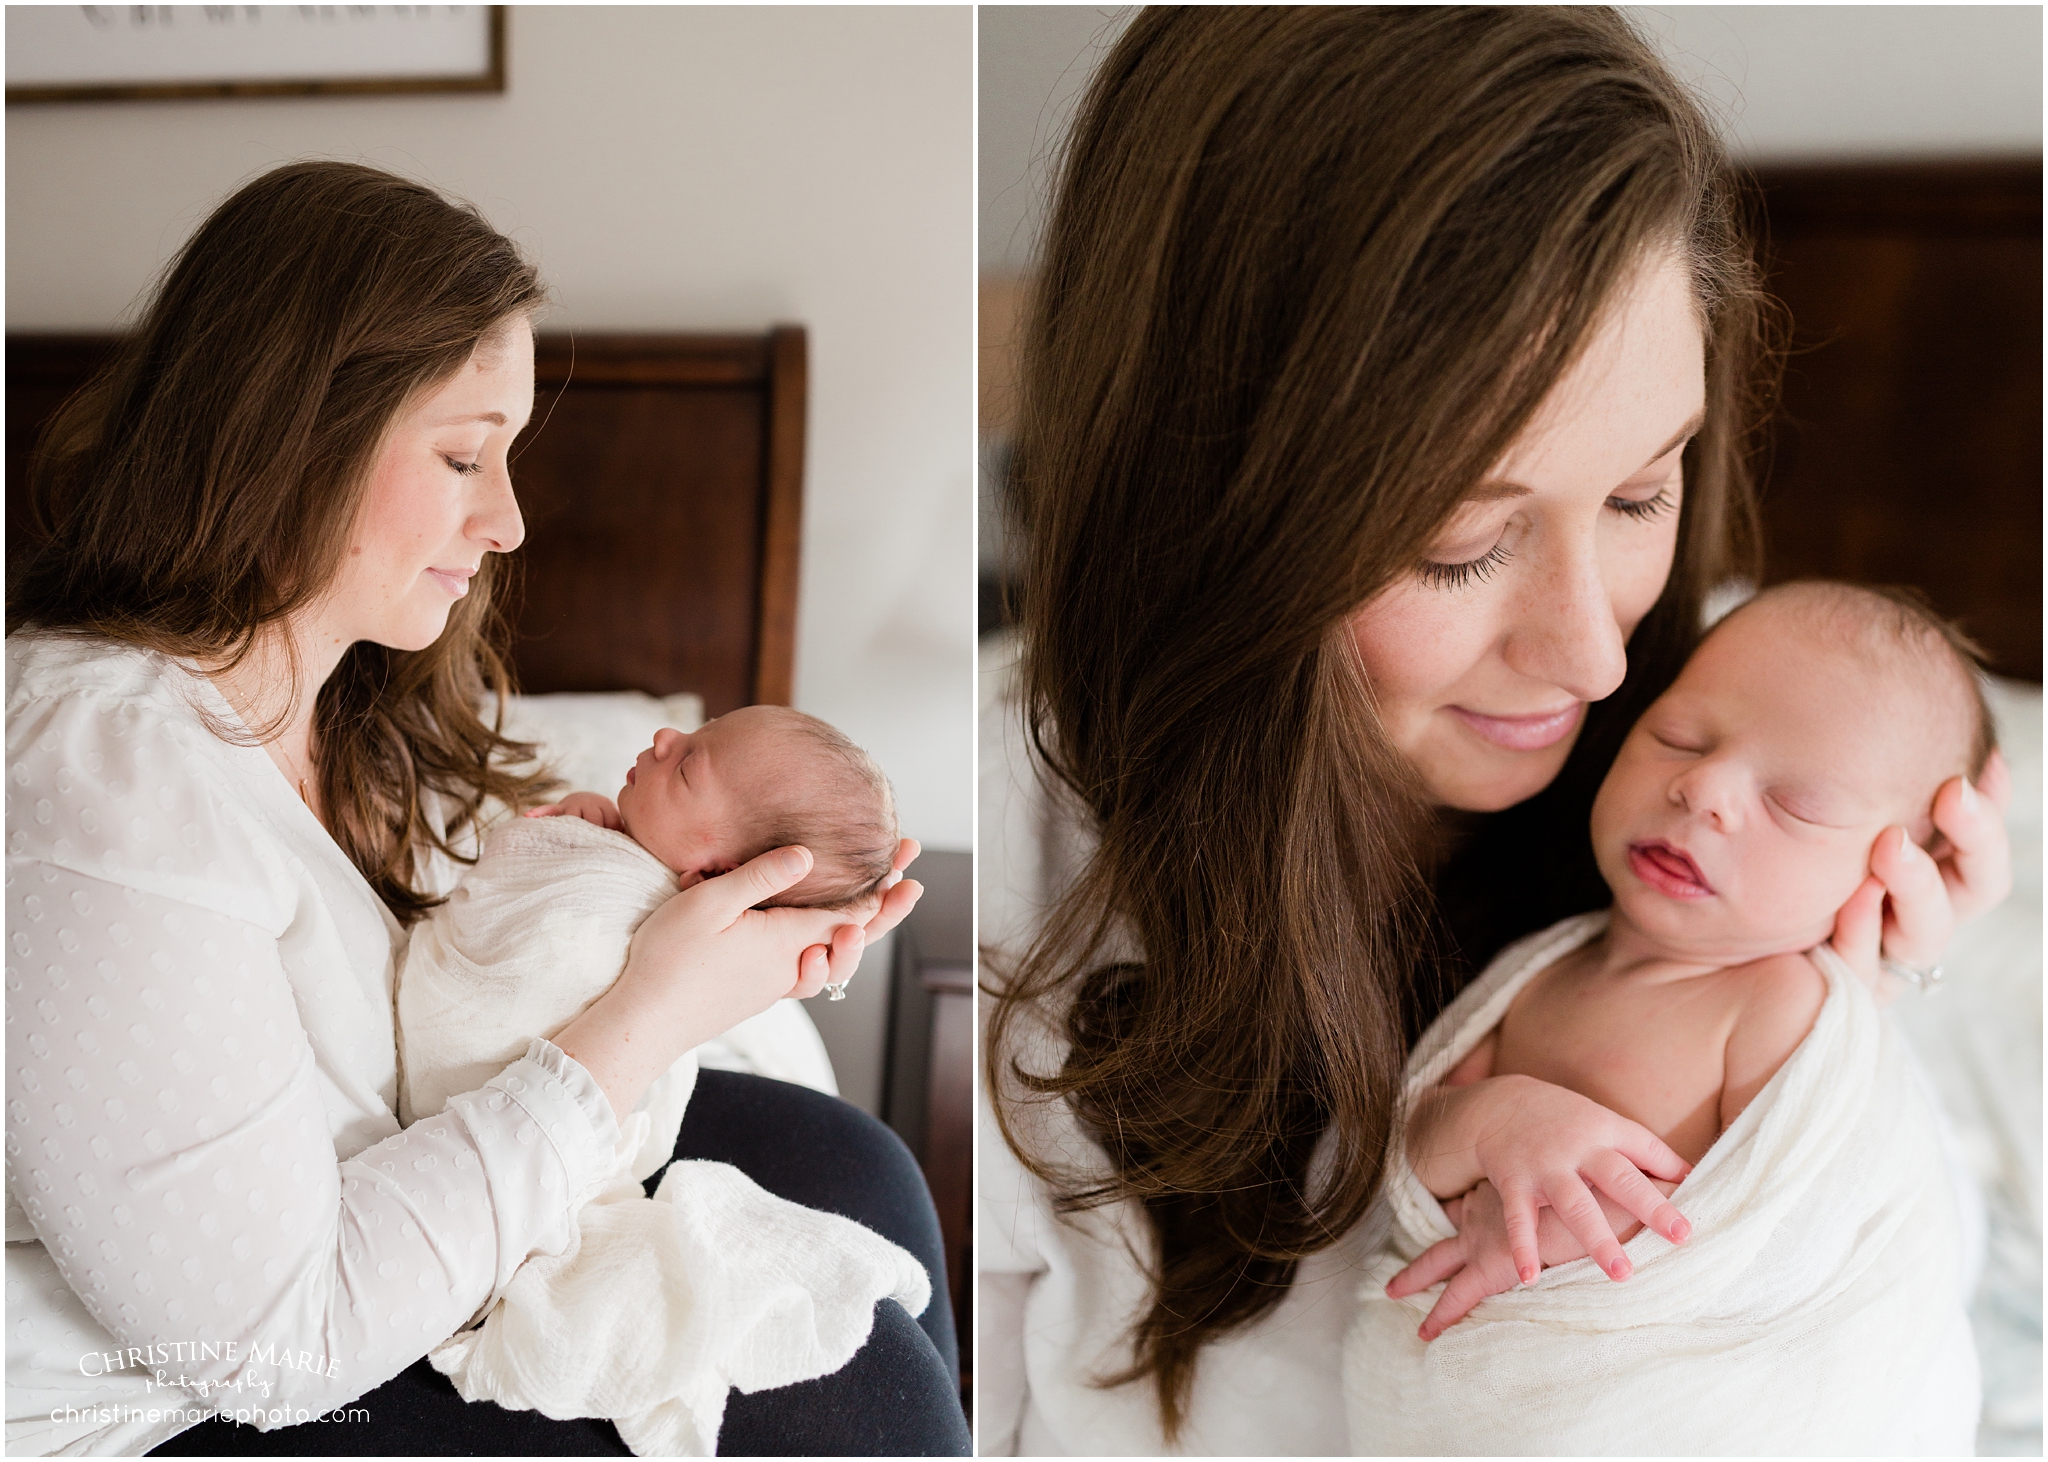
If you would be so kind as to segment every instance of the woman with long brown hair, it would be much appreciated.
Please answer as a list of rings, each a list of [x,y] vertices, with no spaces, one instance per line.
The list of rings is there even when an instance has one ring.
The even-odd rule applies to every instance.
[[[1595,8],[1188,7],[1142,11],[1105,56],[1074,123],[1035,282],[1012,489],[1025,556],[1011,745],[1033,770],[1013,804],[983,808],[983,827],[1008,840],[1009,942],[989,953],[981,1228],[983,1447],[1038,1452],[1318,1453],[1372,1448],[1345,1430],[1335,1361],[1390,1155],[1405,1050],[1458,985],[1512,938],[1605,902],[1585,832],[1592,794],[1622,735],[1686,659],[1716,587],[1757,574],[1747,440],[1766,400],[1765,312],[1723,152],[1695,104],[1617,13]],[[1482,1149],[1514,1224],[1562,1224],[1596,1258],[1618,1252],[1589,1184],[1634,1212],[1677,1160],[1655,1136],[1558,1087],[1532,1103],[1478,1082],[1408,1141]],[[1919,966],[1937,959],[1952,922],[2003,897],[2006,846],[1996,810],[1958,780],[1933,809],[1954,851],[1941,863],[1905,852],[1872,868],[1891,902],[1879,931],[1869,901],[1837,942]]]
[[[399,1131],[391,992],[407,929],[445,894],[488,818],[540,801],[551,784],[499,729],[511,684],[493,599],[500,561],[524,536],[507,458],[534,405],[532,320],[545,298],[537,273],[477,212],[367,166],[308,161],[270,171],[235,193],[194,233],[109,367],[62,411],[42,447],[32,493],[41,535],[8,584],[9,1444],[11,1452],[625,1453],[612,1426],[465,1404],[422,1357],[481,1310],[531,1254],[561,1252],[581,1198],[610,1173],[621,1125],[652,1081],[685,1051],[785,996],[806,997],[852,973],[864,942],[901,920],[919,890],[899,880],[862,925],[822,911],[753,909],[808,870],[808,852],[785,847],[671,899],[642,925],[621,980],[567,1026],[445,1112]],[[869,1343],[839,1376],[741,1399],[727,1410],[728,1439],[744,1450],[835,1453],[878,1436],[910,1450],[964,1451],[965,1434],[937,1335],[885,1303]],[[862,1216],[934,1263],[929,1198],[899,1144],[845,1104],[754,1079],[710,1073],[697,1095],[750,1130],[686,1134],[679,1157],[738,1134],[764,1187],[811,1145],[874,1159],[807,1197]],[[347,1423],[292,1433],[348,1402]]]

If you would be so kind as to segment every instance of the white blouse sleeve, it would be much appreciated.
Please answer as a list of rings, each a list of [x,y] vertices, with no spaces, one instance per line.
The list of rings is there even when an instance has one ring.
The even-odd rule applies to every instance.
[[[617,1132],[607,1100],[581,1067],[543,1040],[479,1092],[455,1098],[449,1110],[336,1165],[306,1038],[273,941],[242,922],[41,864],[12,865],[9,890],[7,1172],[11,1189],[63,1275],[121,1345],[234,1340],[237,1363],[196,1362],[184,1370],[194,1383],[220,1385],[249,1368],[277,1387],[277,1400],[323,1413],[388,1379],[465,1323],[531,1253],[559,1250],[569,1237],[573,1198],[605,1175]],[[263,1363],[262,1354],[293,1354],[292,1367]]]
[[[7,1171],[9,1189],[65,1279],[121,1347],[180,1346],[166,1378],[220,1407],[288,1406],[318,1415],[382,1383],[467,1322],[531,1254],[559,1251],[571,1240],[575,1205],[609,1173],[619,1132],[606,1097],[581,1067],[543,1039],[480,1091],[455,1098],[446,1112],[337,1162],[313,1053],[273,936],[232,914],[100,879],[50,862],[11,857],[7,871]]]

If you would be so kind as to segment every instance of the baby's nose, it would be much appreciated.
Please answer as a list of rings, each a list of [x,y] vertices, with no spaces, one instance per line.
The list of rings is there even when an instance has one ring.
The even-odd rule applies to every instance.
[[[671,755],[683,738],[681,733],[672,728],[665,727],[656,731],[653,738],[652,749],[657,758],[664,759]]]

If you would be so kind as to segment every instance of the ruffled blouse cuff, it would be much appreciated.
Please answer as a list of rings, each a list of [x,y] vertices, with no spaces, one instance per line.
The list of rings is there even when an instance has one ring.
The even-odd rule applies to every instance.
[[[486,1084],[486,1089],[501,1090],[519,1105],[553,1145],[565,1169],[570,1194],[584,1195],[610,1179],[617,1164],[616,1148],[623,1136],[607,1095],[579,1062],[542,1037],[531,1039],[526,1054]]]

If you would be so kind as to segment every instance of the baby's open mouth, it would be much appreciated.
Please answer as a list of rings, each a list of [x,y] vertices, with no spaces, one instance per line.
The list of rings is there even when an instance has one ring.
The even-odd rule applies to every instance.
[[[1631,869],[1641,880],[1669,896],[1681,898],[1702,898],[1712,896],[1714,891],[1689,855],[1660,839],[1629,845],[1628,858]]]

